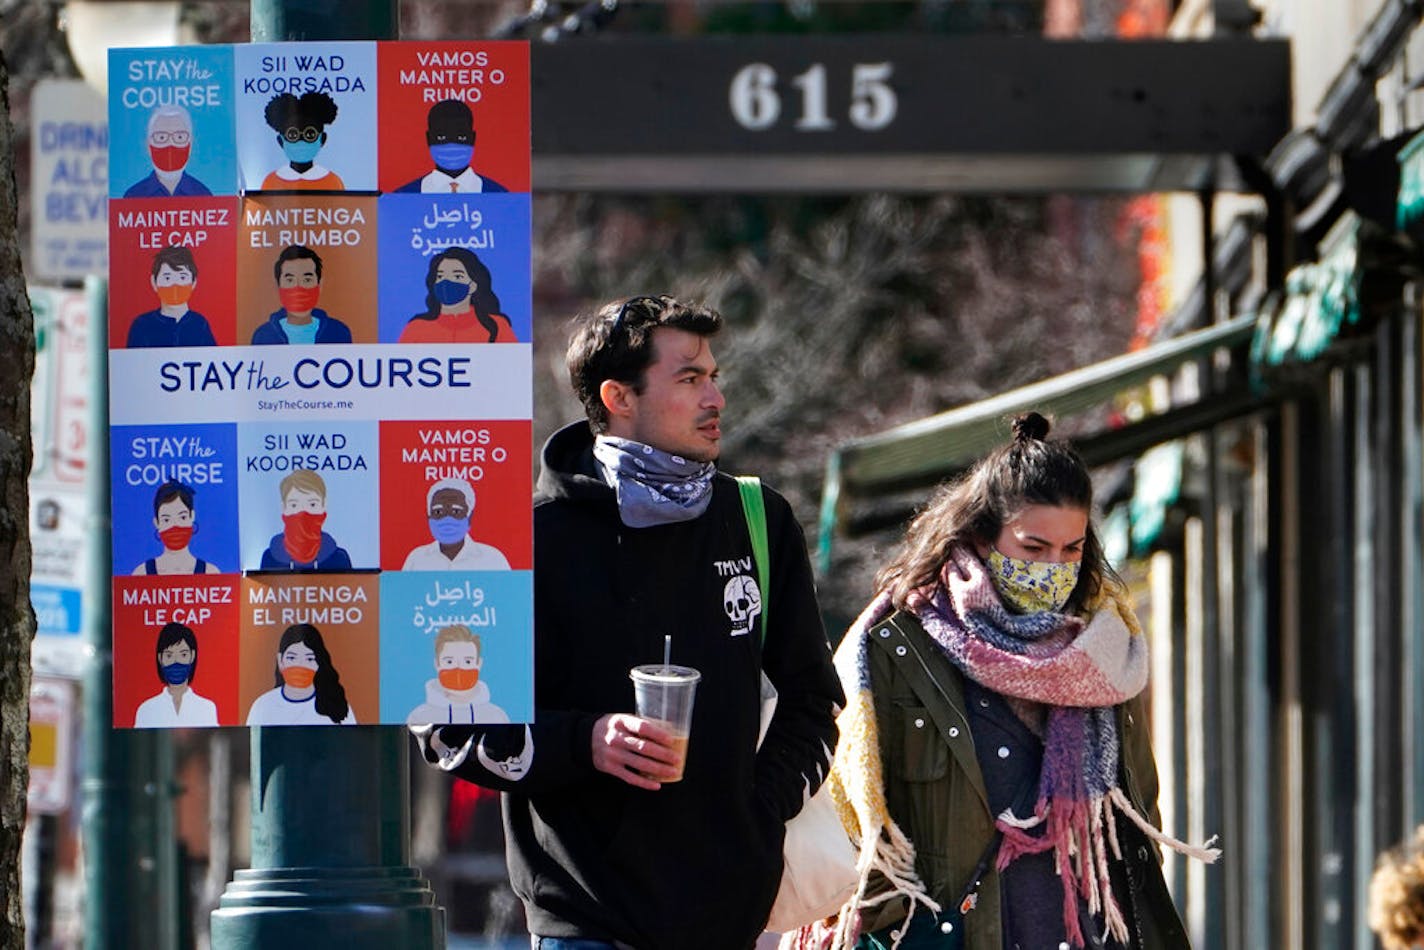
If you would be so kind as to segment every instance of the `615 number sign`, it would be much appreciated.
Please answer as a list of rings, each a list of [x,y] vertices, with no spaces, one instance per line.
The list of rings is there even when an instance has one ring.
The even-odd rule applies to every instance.
[[[773,128],[782,117],[782,96],[778,89],[778,73],[766,63],[753,63],[743,67],[734,75],[729,88],[729,102],[732,115],[739,125],[751,131],[763,131]],[[872,132],[884,129],[895,120],[899,102],[889,81],[893,73],[893,63],[853,63],[850,75],[850,102],[846,117],[854,128]],[[807,132],[828,131],[836,128],[836,119],[829,114],[827,69],[823,63],[815,63],[805,71],[793,77],[789,82],[800,92],[800,113],[793,122],[794,130]]]

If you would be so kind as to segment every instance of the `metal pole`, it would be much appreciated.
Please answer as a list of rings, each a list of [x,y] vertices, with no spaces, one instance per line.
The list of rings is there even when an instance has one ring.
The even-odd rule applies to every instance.
[[[444,919],[427,882],[410,864],[408,742],[403,728],[355,725],[350,727],[268,727],[251,729],[251,869],[238,870],[211,919],[212,950],[318,950],[329,947],[344,950],[444,950]],[[398,0],[251,0],[252,38],[261,41],[395,38],[398,21]]]
[[[255,42],[326,40],[365,40],[396,39],[399,33],[399,0],[250,0],[251,39]]]
[[[91,376],[87,486],[89,497],[89,575],[86,587],[84,634],[91,653],[83,687],[85,764],[82,818],[84,847],[85,927],[87,946],[94,950],[142,946],[171,950],[178,946],[178,874],[175,843],[173,760],[171,737],[163,730],[116,730],[112,728],[112,617],[109,592],[112,584],[111,528],[109,491],[108,390],[107,280],[92,276],[85,281],[89,366]]]
[[[1224,785],[1226,752],[1235,737],[1224,733],[1222,711],[1227,693],[1221,675],[1223,664],[1221,645],[1222,630],[1219,579],[1219,528],[1220,476],[1218,434],[1214,426],[1201,434],[1205,451],[1205,477],[1201,519],[1203,530],[1202,546],[1201,597],[1203,630],[1201,666],[1206,678],[1202,684],[1204,721],[1201,726],[1207,736],[1221,736],[1226,741],[1209,744],[1205,760],[1192,766],[1203,770],[1205,799],[1196,805],[1202,809],[1203,825],[1214,833],[1225,830]],[[1204,270],[1205,323],[1209,326],[1220,321],[1216,267],[1215,208],[1216,187],[1213,179],[1200,192]],[[1225,867],[1202,878],[1204,891],[1199,897],[1206,909],[1203,945],[1224,947],[1228,910],[1224,883],[1230,871]],[[1201,360],[1199,385],[1203,398],[1210,399],[1219,387],[1217,369],[1210,358]]]

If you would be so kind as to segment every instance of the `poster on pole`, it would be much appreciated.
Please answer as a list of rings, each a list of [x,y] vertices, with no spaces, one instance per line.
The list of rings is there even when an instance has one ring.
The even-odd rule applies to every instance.
[[[423,721],[526,722],[533,718],[531,338],[528,49],[524,43],[323,42],[115,51],[111,55],[110,123],[114,160],[110,193],[110,482],[114,513],[115,727],[401,724]]]

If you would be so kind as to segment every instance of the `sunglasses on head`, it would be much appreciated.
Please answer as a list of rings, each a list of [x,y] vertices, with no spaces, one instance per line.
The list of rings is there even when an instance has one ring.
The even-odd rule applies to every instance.
[[[627,299],[620,307],[616,315],[609,332],[610,339],[617,334],[622,327],[631,308],[635,308],[644,304],[652,304],[656,306],[661,304],[661,299],[650,295],[638,295]]]

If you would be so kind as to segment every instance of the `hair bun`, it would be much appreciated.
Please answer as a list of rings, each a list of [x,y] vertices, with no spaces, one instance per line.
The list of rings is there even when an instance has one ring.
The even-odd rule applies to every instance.
[[[1049,419],[1034,410],[1014,417],[1011,423],[1015,441],[1022,442],[1045,439],[1051,427]]]

